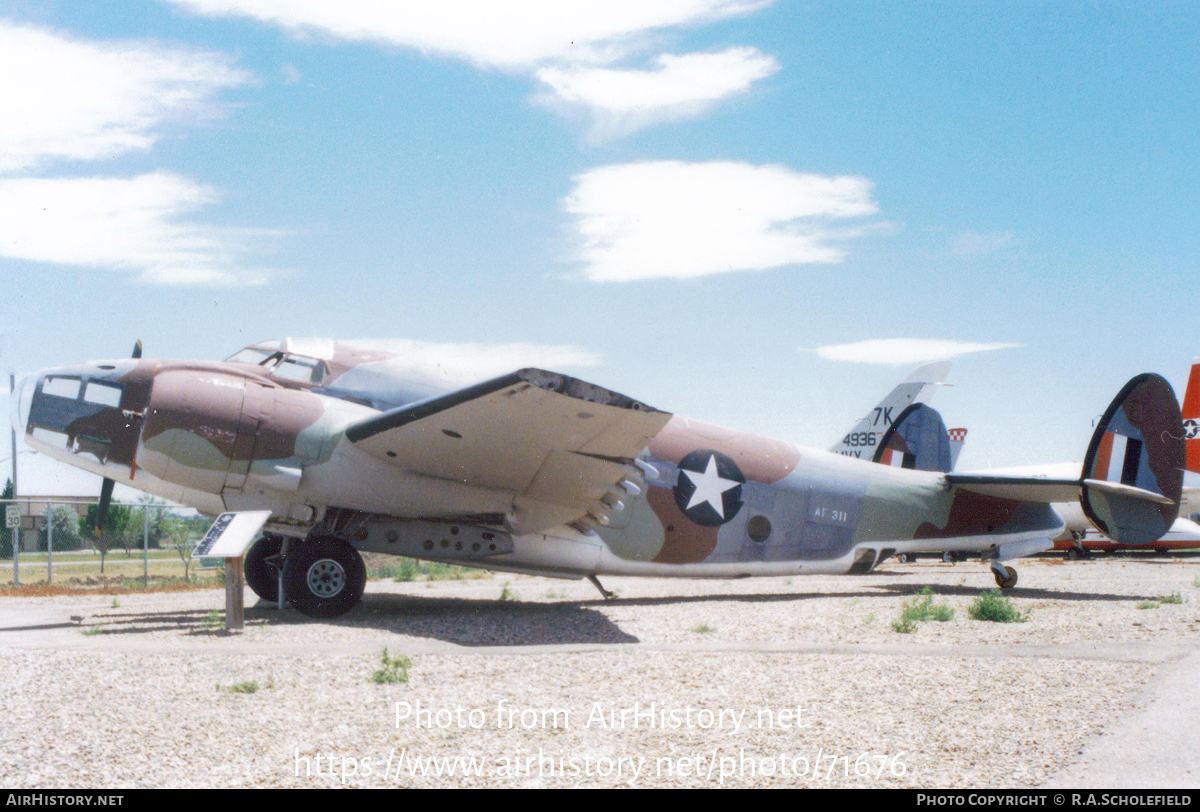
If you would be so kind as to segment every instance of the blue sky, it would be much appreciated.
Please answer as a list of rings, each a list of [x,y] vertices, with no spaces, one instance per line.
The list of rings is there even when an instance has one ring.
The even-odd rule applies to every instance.
[[[1093,419],[1131,374],[1157,370],[1180,389],[1200,338],[1192,294],[1199,256],[1200,8],[1176,3],[806,3],[723,0],[390,3],[181,0],[110,2],[0,0],[0,329],[4,364],[21,372],[68,361],[124,355],[139,336],[152,357],[223,357],[251,341],[286,335],[441,343],[448,359],[492,348],[498,363],[547,363],[682,414],[825,448],[917,361],[904,342],[822,351],[863,341],[925,339],[916,356],[1016,344],[958,355],[948,388],[933,401],[948,423],[972,429],[960,468],[1081,459]]]

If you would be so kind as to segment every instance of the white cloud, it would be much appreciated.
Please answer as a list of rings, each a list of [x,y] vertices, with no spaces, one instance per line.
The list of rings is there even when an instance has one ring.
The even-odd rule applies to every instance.
[[[828,360],[857,363],[904,365],[927,361],[946,359],[966,354],[1018,347],[1022,345],[1011,343],[976,343],[946,340],[895,338],[887,339],[867,340],[848,344],[824,346],[814,350],[819,356]]]
[[[71,39],[36,28],[20,26],[0,20],[0,157],[0,173],[32,168],[52,160],[89,160],[113,157],[131,151],[149,149],[157,140],[164,123],[182,118],[193,119],[212,114],[217,92],[247,82],[250,75],[232,66],[227,58],[219,54],[164,48],[137,42],[93,42]]]
[[[778,61],[753,48],[736,46],[717,53],[663,54],[655,58],[649,70],[584,67],[546,67],[538,70],[536,76],[554,92],[543,100],[550,106],[583,107],[593,118],[593,137],[600,138],[623,135],[650,125],[700,115],[725,98],[746,91],[752,83],[775,73],[779,68]]]
[[[968,230],[955,235],[950,241],[950,248],[953,253],[960,256],[979,256],[993,253],[1009,247],[1015,243],[1015,235],[1009,231],[989,233],[982,233]]]
[[[385,0],[169,0],[176,5],[208,16],[243,16],[274,24],[298,33],[319,33],[345,40],[385,43],[458,58],[483,66],[517,69],[551,61],[606,62],[623,55],[642,35],[658,30],[701,23],[747,13],[768,4],[769,0],[535,0],[440,0],[436,2],[397,2]]]
[[[802,264],[839,262],[844,252],[830,243],[856,233],[834,227],[833,221],[875,214],[877,206],[871,196],[872,183],[864,178],[800,173],[779,165],[757,166],[733,162],[692,163],[665,161],[608,166],[591,170],[574,178],[575,187],[562,204],[574,217],[586,276],[593,281],[626,281],[659,278],[684,278]]]
[[[160,172],[129,178],[42,179],[38,178],[0,179],[0,255],[20,259],[138,273],[143,280],[161,284],[241,285],[262,283],[272,271],[247,265],[245,259],[263,239],[277,235],[271,231],[215,227],[190,218],[195,211],[216,201],[215,190],[175,174]]]
[[[401,339],[384,340],[353,340],[345,343],[396,353],[398,357],[387,362],[389,369],[412,382],[439,388],[456,388],[530,366],[557,371],[596,366],[602,362],[600,356],[573,345],[554,345],[530,343],[485,344],[481,343],[443,343]]]

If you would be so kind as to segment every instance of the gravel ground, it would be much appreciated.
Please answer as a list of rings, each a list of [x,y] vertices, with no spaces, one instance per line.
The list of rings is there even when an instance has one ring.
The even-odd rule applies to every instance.
[[[210,612],[224,605],[220,590],[170,594],[99,596],[0,599],[0,719],[0,787],[218,786],[683,785],[1028,787],[1039,785],[1073,762],[1104,728],[1143,706],[1152,677],[1195,649],[1200,620],[1200,559],[1025,561],[1012,601],[1030,617],[1020,625],[970,621],[966,607],[992,580],[983,564],[891,564],[871,576],[717,581],[605,579],[620,599],[603,603],[588,583],[500,575],[484,580],[409,583],[371,582],[362,606],[335,622],[315,622],[265,607],[248,608],[246,633],[229,637],[212,627]],[[904,601],[927,584],[956,614],[948,623],[922,622],[911,635],[890,628]],[[370,680],[382,648],[411,657],[408,684],[376,684]],[[475,757],[479,775],[424,774],[429,758]],[[654,726],[645,717],[597,721],[594,711],[658,710]],[[417,705],[443,714],[420,725],[396,712]],[[1139,610],[1138,604],[1173,592],[1185,602]],[[249,680],[259,684],[254,694],[232,693],[229,687]],[[800,706],[801,728],[780,713]],[[496,717],[499,704],[516,712],[511,720]],[[515,599],[498,600],[505,586]]]

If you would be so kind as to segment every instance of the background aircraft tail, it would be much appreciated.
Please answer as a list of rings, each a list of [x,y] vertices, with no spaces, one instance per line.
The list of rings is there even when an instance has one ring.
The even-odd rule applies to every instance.
[[[950,437],[939,413],[928,405],[921,403],[908,406],[892,424],[883,437],[872,459],[877,463],[918,470],[949,472],[952,466],[952,457]]]
[[[951,367],[951,361],[938,361],[917,367],[872,410],[853,425],[840,441],[829,450],[833,452],[863,459],[872,459],[879,447],[883,436],[906,408],[914,404],[925,402],[930,398],[938,386],[942,385]]]
[[[958,458],[961,452],[968,433],[968,428],[952,428],[948,430],[950,446],[950,470],[955,470]]]
[[[1186,471],[1194,476],[1185,475],[1188,485],[1200,486],[1200,357],[1193,361],[1183,401],[1181,413],[1185,435],[1186,461]]]
[[[1186,454],[1181,412],[1170,384],[1158,374],[1143,374],[1132,379],[1110,404],[1094,432],[1083,465],[1080,503],[1086,515],[1103,533],[1119,543],[1146,544],[1156,540],[1166,533],[1178,516]],[[1147,493],[1162,496],[1162,502],[1144,498]]]

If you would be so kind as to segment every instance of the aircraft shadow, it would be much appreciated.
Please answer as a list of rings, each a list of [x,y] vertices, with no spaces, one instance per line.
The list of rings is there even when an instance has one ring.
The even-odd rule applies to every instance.
[[[324,622],[342,626],[377,629],[411,637],[428,638],[470,647],[591,644],[623,644],[639,642],[638,638],[623,631],[604,614],[579,602],[569,601],[554,603],[414,596],[390,593],[374,594],[368,592],[356,608],[344,616]],[[289,611],[279,618],[279,622],[309,623],[313,621]]]

